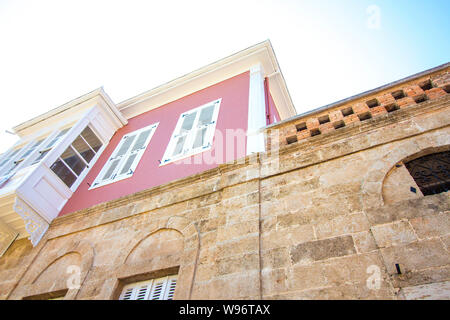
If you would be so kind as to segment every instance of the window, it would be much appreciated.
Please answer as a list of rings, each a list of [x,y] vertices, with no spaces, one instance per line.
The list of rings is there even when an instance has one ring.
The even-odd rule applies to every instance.
[[[86,127],[81,133],[63,153],[50,167],[50,169],[70,188],[80,176],[84,173],[86,168],[88,168],[94,157],[102,146],[102,143],[90,128]]]
[[[41,149],[39,151],[39,155],[32,163],[32,165],[37,163],[41,161],[45,156],[56,144],[70,129],[71,128],[66,128],[61,131],[51,140]]]
[[[25,158],[33,152],[36,148],[40,146],[40,144],[46,139],[44,138],[42,139],[41,139],[35,143],[17,160],[14,162],[17,164],[25,160]]]
[[[212,147],[212,145],[221,99],[219,99],[181,114],[165,153],[161,165],[163,165],[192,155],[206,150]]]
[[[177,279],[177,275],[173,275],[155,279],[129,284],[124,287],[120,296],[118,300],[173,300]]]
[[[408,162],[404,164],[422,192],[425,196],[449,191],[450,189],[450,151],[430,154]]]
[[[28,156],[35,151],[35,149],[46,139],[43,138],[36,142],[34,141],[29,143],[22,148],[14,150],[13,152],[0,163],[1,176],[5,177],[6,180],[13,175]]]
[[[123,136],[121,140],[116,148],[95,180],[91,188],[95,188],[121,180],[128,178],[132,176],[157,127],[159,123],[156,123]]]
[[[15,162],[9,162],[14,159],[16,155],[20,153],[22,150],[22,148],[20,148],[13,151],[2,160],[0,164],[0,171],[2,176],[7,175],[16,165],[13,163]]]

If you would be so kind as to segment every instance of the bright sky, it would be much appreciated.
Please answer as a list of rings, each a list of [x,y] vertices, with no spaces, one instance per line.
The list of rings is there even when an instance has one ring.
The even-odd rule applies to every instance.
[[[18,138],[5,132],[14,126],[102,86],[112,99],[117,103],[267,39],[271,40],[297,112],[301,113],[448,62],[450,54],[450,1],[412,0],[378,1],[354,0],[316,1],[286,0],[169,1],[100,1],[0,0],[0,154],[12,145]]]

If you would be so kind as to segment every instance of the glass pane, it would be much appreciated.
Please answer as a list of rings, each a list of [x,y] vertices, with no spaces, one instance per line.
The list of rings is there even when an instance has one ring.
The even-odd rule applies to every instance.
[[[56,144],[56,142],[70,130],[70,128],[67,128],[63,130],[45,147],[48,148],[49,148]]]
[[[192,129],[193,124],[197,113],[195,112],[193,113],[188,114],[184,117],[183,122],[181,128],[180,133],[183,133],[188,131]]]
[[[213,113],[214,111],[214,105],[215,107],[214,103],[213,105],[207,107],[202,110],[200,114],[199,125],[199,126],[202,125],[209,124],[212,120]]]
[[[58,160],[49,168],[70,188],[75,181],[77,177],[71,172],[61,160]]]
[[[185,142],[186,136],[183,136],[178,138],[174,151],[172,156],[175,156],[179,154],[183,151],[183,147]]]
[[[44,139],[42,139],[37,142],[21,156],[21,159],[24,159],[25,158],[31,153],[41,144]]]
[[[50,151],[48,150],[41,152],[39,156],[33,163],[33,164],[37,163],[45,157],[45,155]]]
[[[14,151],[12,151],[14,152],[10,155],[0,163],[0,167],[1,167],[7,162],[13,158],[18,152],[22,150],[23,149],[18,149]]]
[[[127,173],[130,169],[137,155],[137,153],[133,153],[130,157],[129,156],[125,164],[120,173],[120,175]]]
[[[136,135],[132,135],[134,136],[128,136],[123,143],[118,152],[115,156],[121,156],[127,153],[127,152],[131,146],[131,145],[136,137]]]
[[[102,180],[106,180],[110,178],[117,167],[120,161],[120,159],[117,159],[113,160],[110,166],[103,177]]]
[[[61,157],[72,170],[78,175],[84,170],[86,166],[85,164],[79,156],[75,154],[75,153],[69,146],[65,151],[61,156]]]
[[[194,149],[200,147],[201,147],[204,145],[205,141],[204,141],[207,128],[207,127],[199,130],[197,130],[195,138],[193,147]]]
[[[96,152],[101,148],[102,144],[101,142],[92,130],[88,127],[86,127],[81,134],[86,141],[95,152]]]
[[[83,137],[78,136],[72,144],[72,145],[81,156],[85,159],[87,163],[89,163],[95,155],[95,153],[87,144],[82,138]]]

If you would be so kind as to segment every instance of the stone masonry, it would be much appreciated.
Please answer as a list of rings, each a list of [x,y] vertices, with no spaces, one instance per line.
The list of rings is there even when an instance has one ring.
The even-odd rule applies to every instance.
[[[0,259],[0,299],[46,299],[65,293],[65,299],[117,299],[121,289],[126,283],[177,273],[179,277],[174,299],[450,299],[450,199],[448,191],[424,197],[402,163],[407,159],[450,149],[450,122],[449,67],[442,70],[387,88],[368,96],[349,101],[317,114],[292,119],[272,126],[267,131],[269,152],[221,165],[217,168],[58,218],[52,224],[41,242],[34,249],[28,239],[17,240]],[[69,266],[80,266],[79,288],[68,288]],[[411,186],[420,192],[411,193]]]

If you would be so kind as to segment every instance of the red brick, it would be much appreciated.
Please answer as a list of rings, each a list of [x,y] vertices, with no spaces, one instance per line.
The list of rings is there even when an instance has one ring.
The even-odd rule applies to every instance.
[[[341,111],[339,110],[334,111],[330,112],[329,117],[331,122],[333,122],[338,121],[343,119],[343,116]]]
[[[447,94],[442,88],[433,88],[429,90],[424,91],[430,100],[433,99],[435,99],[439,97],[443,96]]]
[[[370,108],[368,107],[366,103],[358,103],[353,106],[353,109],[356,114],[360,114],[368,112]]]
[[[418,85],[411,85],[404,88],[404,90],[405,94],[410,97],[414,97],[425,93],[424,92]]]
[[[381,106],[388,105],[389,105],[396,102],[393,96],[389,93],[390,94],[385,94],[381,96],[377,97],[377,99],[379,102]]]
[[[380,115],[388,113],[385,108],[384,106],[376,106],[378,107],[371,108],[370,111],[373,117],[374,116]]]
[[[311,136],[311,134],[309,130],[302,130],[304,131],[297,132],[297,139],[300,140],[307,138]]]
[[[360,121],[357,115],[358,114],[352,114],[350,115],[343,118],[345,119],[343,119],[346,125],[350,124],[351,123],[358,122]]]
[[[319,126],[319,130],[320,128],[321,133],[325,133],[335,130],[335,129],[332,123],[330,122],[323,124]]]
[[[397,104],[400,108],[400,109],[408,107],[412,105],[416,104],[416,103],[412,97],[407,97],[403,98],[402,98],[398,100],[397,99]]]
[[[319,120],[316,118],[309,118],[311,119],[307,119],[306,124],[308,129],[313,129],[318,128],[320,124],[319,125]]]
[[[283,127],[281,130],[281,135],[286,137],[287,136],[291,136],[296,134],[296,129],[294,125],[290,125]]]

